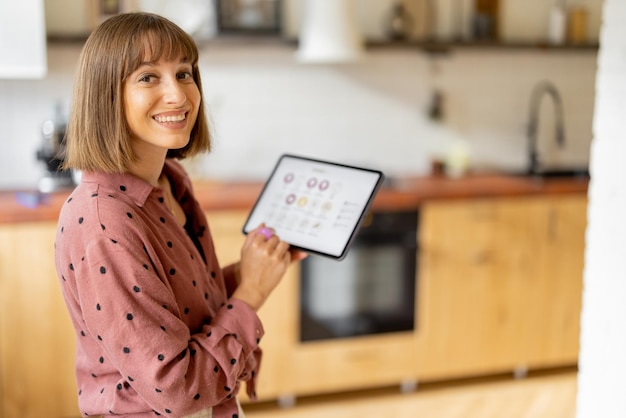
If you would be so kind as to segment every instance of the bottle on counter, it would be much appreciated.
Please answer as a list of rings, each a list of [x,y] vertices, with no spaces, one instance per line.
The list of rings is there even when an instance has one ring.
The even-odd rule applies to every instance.
[[[390,12],[386,18],[384,23],[384,27],[387,37],[392,40],[405,40],[409,37],[413,27],[413,18],[407,10],[405,6],[401,1],[398,1],[393,4]]]
[[[470,160],[470,154],[468,144],[462,140],[457,140],[447,149],[445,164],[445,175],[452,178],[459,178],[466,174],[469,168]]]
[[[499,0],[475,0],[474,4],[473,21],[473,39],[480,41],[491,41],[499,39]]]
[[[563,44],[565,40],[566,30],[566,13],[564,0],[558,0],[553,6],[550,12],[548,34],[548,40],[550,44],[555,45]]]
[[[588,11],[584,6],[580,5],[581,6],[573,6],[569,9],[567,27],[567,41],[573,44],[582,44],[588,41],[588,31],[587,27],[588,17]]]

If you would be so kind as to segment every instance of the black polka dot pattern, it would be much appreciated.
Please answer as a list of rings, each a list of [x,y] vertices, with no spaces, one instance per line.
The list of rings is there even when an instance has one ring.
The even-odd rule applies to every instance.
[[[83,328],[77,330],[78,342],[84,341],[85,357],[80,362],[88,368],[80,375],[89,377],[93,383],[79,382],[80,398],[94,404],[116,392],[142,387],[154,388],[146,402],[154,407],[154,415],[181,416],[179,405],[188,405],[192,400],[201,408],[211,406],[201,404],[217,397],[229,399],[224,404],[226,416],[237,416],[235,398],[239,390],[238,378],[248,378],[251,372],[245,369],[246,359],[257,347],[258,319],[242,304],[228,302],[221,270],[216,258],[204,215],[196,202],[190,200],[184,184],[173,180],[172,189],[188,215],[187,236],[173,220],[161,191],[127,175],[103,176],[91,173],[83,173],[94,177],[80,185],[66,203],[59,220],[59,230],[55,247],[61,258],[59,279],[63,286],[80,297],[83,315],[74,321]],[[180,382],[203,373],[186,374],[190,358],[195,358],[191,363],[205,365],[204,379],[210,375],[214,383],[180,397],[178,389],[158,380],[146,381],[147,377],[159,375],[158,369],[168,367],[168,373],[180,373]],[[196,327],[190,330],[193,337],[213,339],[211,344],[199,344],[192,340],[185,349],[154,345],[158,338],[167,341],[183,334],[181,326]],[[243,330],[235,319],[243,314],[252,318]],[[82,294],[75,283],[89,283],[94,291]],[[111,411],[109,406],[98,414],[121,414],[117,406]],[[107,379],[117,371],[120,376],[114,384]],[[133,399],[120,393],[120,399]],[[115,183],[112,178],[125,179]],[[215,352],[206,349],[215,346]]]

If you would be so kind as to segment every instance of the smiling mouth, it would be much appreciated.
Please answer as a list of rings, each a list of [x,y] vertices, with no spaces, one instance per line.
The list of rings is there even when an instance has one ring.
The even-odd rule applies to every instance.
[[[162,123],[178,123],[184,121],[186,118],[187,113],[183,113],[178,115],[162,116],[155,116],[154,118],[157,122]]]

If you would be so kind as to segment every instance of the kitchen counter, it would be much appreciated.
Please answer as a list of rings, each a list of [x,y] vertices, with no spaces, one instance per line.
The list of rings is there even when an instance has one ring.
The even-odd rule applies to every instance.
[[[432,176],[391,179],[379,192],[373,204],[373,210],[408,210],[417,208],[423,201],[438,199],[452,199],[476,197],[515,196],[541,194],[586,193],[589,179],[585,178],[555,178],[545,179],[497,174],[473,174],[458,178],[450,178],[442,176]],[[52,221],[56,220],[61,206],[68,195],[70,191],[41,195],[31,191],[0,191],[0,223]],[[196,181],[194,186],[198,200],[205,210],[249,210],[262,189],[263,184],[259,182],[230,182]]]

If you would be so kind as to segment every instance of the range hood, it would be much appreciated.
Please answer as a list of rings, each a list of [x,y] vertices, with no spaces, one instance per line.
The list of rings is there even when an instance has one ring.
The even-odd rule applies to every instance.
[[[298,61],[305,63],[327,63],[348,62],[356,60],[363,54],[363,41],[357,26],[353,0],[305,0],[303,20],[299,35],[299,46],[296,54]]]

